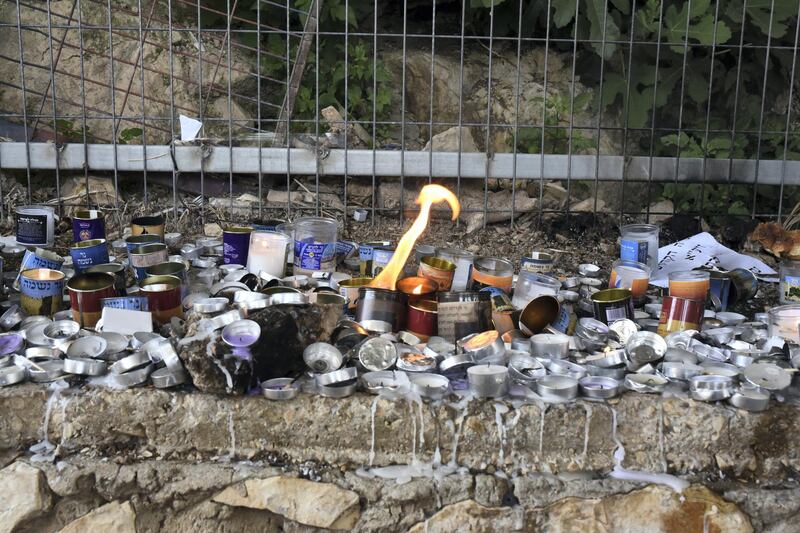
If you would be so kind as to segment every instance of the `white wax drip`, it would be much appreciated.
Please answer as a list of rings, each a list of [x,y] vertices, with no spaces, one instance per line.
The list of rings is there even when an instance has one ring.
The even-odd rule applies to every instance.
[[[616,479],[653,484],[659,484],[668,486],[678,493],[682,493],[690,484],[688,482],[677,477],[666,473],[658,474],[641,471],[626,470],[622,466],[622,462],[625,457],[625,450],[623,445],[617,436],[617,413],[615,409],[609,406],[612,414],[612,439],[617,446],[614,453],[614,461],[615,465],[613,469],[610,473],[610,476]]]
[[[236,451],[236,442],[234,422],[233,416],[233,412],[229,412],[227,418],[228,424],[229,438],[230,442],[229,453],[227,460],[230,461],[234,459]]]
[[[371,406],[371,443],[369,457],[369,464],[370,468],[373,464],[375,455],[375,441],[376,437],[375,426],[375,421],[377,406],[380,397],[378,394],[373,400]]]
[[[658,430],[659,448],[660,458],[662,465],[663,472],[666,473],[668,468],[665,452],[664,425],[664,416],[663,401],[658,401],[659,409],[659,417]]]
[[[503,420],[503,415],[509,412],[508,406],[500,402],[494,402],[495,416],[495,421],[497,426],[499,443],[500,445],[499,450],[498,461],[499,465],[503,465],[505,457],[504,452],[506,441],[506,429]]]
[[[540,408],[540,418],[539,439],[539,443],[538,450],[540,454],[543,452],[543,438],[545,421],[545,417],[547,410],[547,405],[541,405]]]
[[[588,449],[590,437],[590,427],[593,410],[591,405],[585,402],[581,405],[583,405],[586,415],[584,437],[584,444],[582,454],[582,463],[584,467],[587,460],[588,453]]]
[[[42,428],[42,440],[28,448],[34,454],[31,458],[31,462],[51,462],[55,460],[55,456],[56,446],[51,443],[48,437],[49,425],[53,406],[59,399],[61,391],[69,388],[69,384],[62,380],[49,384],[48,389],[52,391],[45,405],[44,418]]]

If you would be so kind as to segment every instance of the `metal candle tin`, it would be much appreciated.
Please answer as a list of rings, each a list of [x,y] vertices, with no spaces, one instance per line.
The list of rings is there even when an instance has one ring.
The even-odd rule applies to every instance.
[[[73,319],[83,327],[93,328],[101,316],[103,298],[110,298],[116,296],[114,286],[115,280],[111,274],[99,272],[77,274],[66,283],[70,298]]]
[[[474,260],[472,276],[472,290],[479,290],[486,287],[496,287],[510,293],[513,283],[513,277],[514,267],[510,262],[505,260],[491,257],[479,257]]]
[[[257,322],[246,319],[241,319],[233,322],[224,327],[222,331],[222,338],[225,343],[234,348],[247,348],[253,345],[259,340],[261,333],[261,328]]]
[[[374,247],[372,254],[372,270],[368,274],[374,277],[378,276],[388,264],[394,254],[395,250],[390,247]]]
[[[231,227],[223,230],[223,264],[232,264],[247,265],[247,261],[252,228],[246,227]]]
[[[437,335],[438,309],[438,303],[434,300],[419,300],[409,304],[407,314],[407,320],[406,329],[411,332],[419,336],[426,341],[430,336]]]
[[[521,257],[521,270],[543,274],[549,274],[553,271],[554,257],[552,254],[544,252],[536,251],[532,252],[530,257]]]
[[[519,317],[519,329],[528,336],[536,334],[542,331],[558,317],[560,309],[559,301],[553,296],[544,295],[536,298],[529,302],[522,311]]]
[[[659,319],[658,335],[665,336],[674,332],[678,332],[686,330],[699,330],[704,311],[704,302],[699,300],[693,300],[671,296],[665,296],[662,303],[660,321]]]
[[[448,260],[437,257],[424,257],[420,262],[417,274],[420,277],[434,281],[438,286],[438,290],[445,292],[450,291],[453,283],[454,276],[456,269],[456,265]]]
[[[25,250],[24,254],[21,260],[20,268],[20,272],[27,270],[42,268],[56,270],[60,270],[65,260],[56,253],[41,248],[37,248],[33,251],[29,250]],[[14,283],[14,288],[19,289],[19,274]]]
[[[362,277],[368,276],[372,276],[373,264],[373,252],[376,247],[391,247],[391,241],[375,241],[373,242],[368,242],[360,244],[358,249],[359,257],[359,272]]]
[[[632,297],[632,292],[628,289],[605,289],[597,292],[591,296],[595,318],[600,321],[606,324],[610,324],[617,320],[625,318],[633,320],[634,316],[634,311]]]
[[[60,309],[65,285],[65,274],[57,270],[38,268],[20,272],[20,304],[23,310],[29,315],[42,315],[51,316]]]
[[[577,397],[579,384],[575,378],[565,375],[558,375],[554,374],[543,377],[535,383],[535,390],[542,398],[548,401],[566,401],[571,400]]]
[[[95,265],[109,263],[109,258],[108,245],[105,239],[93,239],[76,242],[70,249],[70,253],[75,271],[79,273],[84,271],[89,267]]]
[[[150,216],[144,216],[133,218],[130,225],[132,234],[133,236],[145,234],[154,234],[159,236],[159,240],[163,241],[165,229],[164,230],[165,220],[163,215],[152,215]]]
[[[15,211],[16,217],[16,242],[21,245],[26,246],[41,246],[48,247],[53,245],[54,241],[55,217],[53,208],[42,206],[29,205],[17,207]]]
[[[275,378],[264,381],[260,384],[263,394],[267,399],[280,401],[294,399],[300,391],[299,383],[293,378]]]
[[[543,333],[534,335],[530,338],[531,354],[536,357],[546,357],[554,359],[561,359],[567,357],[569,350],[569,336]]]
[[[130,236],[125,239],[125,245],[128,253],[130,254],[131,251],[136,248],[143,245],[150,244],[159,243],[160,239],[158,235],[152,234],[141,234],[143,235]]]
[[[159,324],[164,324],[169,323],[172,317],[183,318],[183,312],[181,288],[182,284],[180,279],[176,276],[164,275],[158,276],[151,276],[147,278],[140,283],[140,289],[147,296],[149,308],[154,320]]]
[[[497,330],[489,330],[483,332],[471,335],[459,341],[458,344],[466,355],[467,353],[476,363],[493,362],[498,362],[498,359],[503,357],[506,351],[505,345]]]
[[[181,292],[182,298],[187,296],[189,288],[188,270],[186,264],[182,262],[171,262],[167,262],[159,263],[145,268],[146,279],[152,276],[174,276],[181,280]]]
[[[405,328],[407,310],[406,306],[408,298],[402,292],[370,287],[360,287],[355,320],[368,330],[382,332],[399,331]]]
[[[454,248],[441,248],[436,250],[436,256],[449,261],[456,265],[456,269],[453,278],[451,291],[466,291],[471,285],[472,270],[474,257],[473,253],[465,250]]]
[[[344,280],[339,282],[339,293],[347,299],[349,311],[354,312],[356,309],[359,298],[359,288],[369,285],[372,282],[373,278],[369,277],[357,277]]]
[[[103,298],[101,301],[101,306],[119,309],[124,309],[140,311],[149,311],[149,304],[147,298],[143,296],[121,296],[123,297]]]
[[[113,275],[115,279],[115,288],[117,295],[122,296],[126,294],[127,288],[127,282],[125,268],[121,263],[104,263],[102,264],[92,265],[85,270],[86,273],[99,272],[107,273]]]
[[[130,266],[134,269],[137,280],[141,282],[147,277],[146,268],[157,264],[167,262],[168,256],[168,249],[166,245],[161,243],[153,243],[133,248],[129,253]]]
[[[105,221],[104,215],[101,211],[92,209],[81,209],[76,211],[72,218],[73,240],[75,242],[106,238]]]
[[[437,305],[438,316],[437,325],[438,335],[451,342],[455,341],[473,333],[477,333],[491,329],[491,297],[488,293],[477,291],[470,292],[437,292],[438,307]]]
[[[400,291],[407,295],[410,302],[426,299],[433,299],[439,287],[438,283],[434,280],[419,276],[412,276],[398,280],[396,284],[396,290]]]
[[[358,361],[362,367],[369,371],[379,371],[386,370],[394,366],[397,360],[398,356],[396,345],[392,342],[381,337],[370,337],[362,342],[357,349],[357,355]]]

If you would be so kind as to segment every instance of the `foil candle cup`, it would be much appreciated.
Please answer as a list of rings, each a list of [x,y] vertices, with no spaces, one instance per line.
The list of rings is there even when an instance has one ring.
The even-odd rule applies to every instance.
[[[82,327],[93,328],[100,318],[102,310],[102,299],[116,296],[114,285],[115,281],[113,275],[99,272],[77,274],[67,282],[67,288],[70,298],[73,320]]]
[[[417,274],[419,277],[426,278],[435,282],[438,286],[438,290],[446,292],[451,290],[456,269],[456,265],[448,260],[436,257],[424,257],[420,262]]]
[[[249,251],[247,258],[247,268],[250,273],[257,275],[264,271],[269,275],[282,278],[286,270],[286,251],[291,241],[290,237],[282,233],[276,232],[263,232],[259,231],[250,233]]]
[[[165,230],[165,218],[161,215],[154,215],[150,216],[144,216],[133,218],[130,224],[132,236],[135,236],[145,234],[153,234],[158,235],[159,241],[163,241]]]
[[[442,248],[437,250],[436,257],[448,260],[456,265],[456,269],[453,277],[451,291],[465,291],[470,287],[471,283],[474,254],[465,250],[454,248]]]
[[[415,276],[400,279],[396,284],[397,291],[402,292],[408,296],[409,302],[414,302],[420,300],[429,300],[435,297],[435,293],[440,289],[436,281],[425,277]]]
[[[408,297],[401,292],[371,287],[360,287],[359,292],[359,298],[356,311],[356,321],[368,330],[379,332],[401,331],[405,326],[407,310],[406,306]]]
[[[710,288],[710,275],[708,271],[696,270],[690,271],[680,271],[669,273],[669,295],[671,296],[693,300],[705,301],[708,295]]]
[[[113,275],[115,279],[115,289],[118,296],[124,296],[127,291],[127,282],[125,268],[121,263],[103,263],[105,264],[92,265],[85,270],[86,273],[97,272],[103,272]]]
[[[181,292],[181,281],[177,276],[163,275],[147,277],[140,285],[140,289],[146,296],[148,300],[148,306],[155,322],[161,325],[169,323],[172,317],[183,318],[183,310]]]
[[[65,273],[56,270],[40,268],[22,271],[20,278],[20,306],[30,316],[38,315],[51,316],[60,309],[65,285]]]
[[[246,227],[231,227],[223,230],[223,264],[233,264],[246,265],[248,260],[250,241],[252,228]]]
[[[16,242],[21,245],[26,246],[39,246],[48,247],[52,246],[54,242],[55,220],[54,210],[51,207],[30,205],[17,207],[15,211],[16,217]]]
[[[635,261],[624,260],[620,259],[613,263],[609,281],[609,288],[618,288],[630,289],[632,293],[632,297],[636,306],[644,303],[646,293],[648,288],[651,270],[646,264]]]
[[[510,293],[513,285],[513,275],[514,269],[512,264],[506,260],[489,257],[480,257],[475,259],[473,267],[472,278],[472,290],[479,290],[486,287],[496,287]]]
[[[98,239],[106,239],[104,214],[101,211],[92,209],[82,209],[75,212],[72,218],[73,240],[76,242]]]
[[[137,247],[129,252],[129,262],[135,273],[137,280],[142,281],[147,277],[146,268],[161,263],[166,262],[168,258],[168,249],[166,245],[161,243],[154,243]]]
[[[569,343],[570,337],[565,335],[547,334],[535,334],[530,338],[531,354],[536,357],[547,357],[553,359],[562,359],[568,356],[569,350]]]
[[[508,393],[508,369],[504,366],[488,364],[473,366],[467,369],[468,379],[470,389],[476,396],[484,398],[498,398],[504,396]]]
[[[108,245],[105,239],[97,239],[85,240],[75,243],[70,249],[70,253],[75,271],[79,273],[84,271],[89,267],[95,265],[109,263],[109,258]]]

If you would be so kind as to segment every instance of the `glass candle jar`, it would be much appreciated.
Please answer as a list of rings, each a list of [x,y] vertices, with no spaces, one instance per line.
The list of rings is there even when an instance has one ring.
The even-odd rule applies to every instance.
[[[705,302],[710,288],[710,276],[709,271],[695,270],[689,271],[677,271],[669,274],[669,295],[675,297],[701,301]]]
[[[338,231],[338,224],[335,219],[320,217],[305,217],[294,221],[294,275],[310,275],[316,272],[333,272],[335,268],[335,253]]]
[[[561,286],[561,282],[557,279],[546,275],[528,271],[521,271],[517,279],[512,300],[512,304],[518,309],[523,309],[534,299],[540,296],[547,295],[556,296]]]
[[[780,301],[782,304],[795,303],[800,303],[800,261],[786,259],[780,263]]]
[[[635,305],[643,302],[648,288],[651,270],[646,264],[635,261],[624,260],[620,259],[613,263],[609,281],[609,288],[626,288],[631,290]]]
[[[800,304],[792,304],[775,307],[768,311],[769,327],[768,331],[770,336],[778,336],[796,343],[800,342]]]
[[[620,227],[621,237],[620,259],[640,262],[645,264],[652,269],[657,266],[658,259],[659,233],[660,229],[658,226],[650,224],[631,224]]]
[[[281,278],[285,275],[286,265],[286,249],[290,242],[290,238],[283,233],[267,231],[255,231],[250,234],[249,252],[247,258],[247,268],[250,273],[258,276],[261,272],[265,272],[272,276]]]

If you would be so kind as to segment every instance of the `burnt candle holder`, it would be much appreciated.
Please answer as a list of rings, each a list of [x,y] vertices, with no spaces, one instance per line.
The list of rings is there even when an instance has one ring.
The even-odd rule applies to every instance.
[[[372,287],[360,287],[356,313],[356,321],[369,331],[382,332],[400,331],[405,328],[408,296],[402,292]]]

